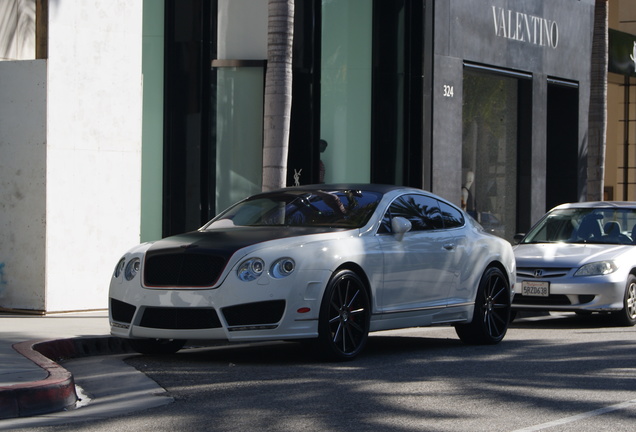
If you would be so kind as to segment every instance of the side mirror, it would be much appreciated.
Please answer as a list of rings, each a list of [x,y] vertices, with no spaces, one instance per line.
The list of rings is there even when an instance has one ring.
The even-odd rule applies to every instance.
[[[391,219],[391,223],[392,231],[394,235],[398,241],[402,241],[405,234],[411,230],[412,226],[411,222],[403,217],[397,216]]]

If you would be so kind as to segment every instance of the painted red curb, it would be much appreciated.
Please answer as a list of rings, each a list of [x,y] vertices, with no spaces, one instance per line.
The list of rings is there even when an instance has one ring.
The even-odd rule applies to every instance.
[[[50,343],[60,346],[60,351],[66,351],[70,356],[66,358],[73,357],[73,349],[69,339],[56,341],[30,341],[14,344],[13,348],[18,352],[44,370],[48,375],[45,379],[33,382],[17,384],[9,387],[0,387],[0,419],[31,416],[59,411],[75,404],[77,400],[74,381],[72,374],[61,366],[38,351],[38,347]]]
[[[71,373],[56,362],[65,359],[69,359],[94,355],[103,355],[133,352],[125,340],[106,336],[68,339],[29,341],[14,344],[13,348],[18,352],[41,368],[47,373],[47,377],[42,380],[14,385],[0,388],[0,419],[32,416],[61,411],[74,405],[77,400],[74,379]]]

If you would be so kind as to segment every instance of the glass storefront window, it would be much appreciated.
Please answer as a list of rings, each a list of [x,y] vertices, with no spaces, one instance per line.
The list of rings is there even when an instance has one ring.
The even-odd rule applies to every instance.
[[[262,134],[264,69],[260,67],[227,67],[217,69],[217,78],[215,90],[216,104],[216,196],[215,208],[219,212],[241,199],[261,191],[262,177]]]
[[[509,240],[513,239],[516,228],[517,180],[518,81],[516,78],[465,69],[463,91],[462,189],[461,194],[462,207],[483,225],[486,230]]]
[[[327,143],[326,149],[321,153],[322,169],[324,165],[324,182],[370,182],[371,105],[372,63],[372,9],[373,3],[366,0],[322,0],[322,22],[325,23],[322,29],[321,80],[321,119],[320,138]]]

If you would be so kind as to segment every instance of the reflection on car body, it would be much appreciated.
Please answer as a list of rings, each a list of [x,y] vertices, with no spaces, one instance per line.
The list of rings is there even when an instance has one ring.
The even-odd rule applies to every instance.
[[[581,313],[611,312],[618,324],[630,326],[636,324],[636,203],[622,202],[590,202],[566,204],[557,207],[546,214],[514,248],[517,265],[517,292],[513,301],[513,310],[536,310],[573,311]]]
[[[418,189],[393,186],[349,184],[292,187],[252,196],[227,209],[199,230],[134,247],[119,260],[110,284],[111,334],[128,339],[138,352],[175,352],[189,339],[222,339],[231,341],[312,340],[320,353],[334,359],[352,359],[362,351],[370,331],[439,324],[453,324],[460,338],[467,343],[498,343],[506,333],[516,264],[509,242],[488,234],[460,209],[440,198]]]

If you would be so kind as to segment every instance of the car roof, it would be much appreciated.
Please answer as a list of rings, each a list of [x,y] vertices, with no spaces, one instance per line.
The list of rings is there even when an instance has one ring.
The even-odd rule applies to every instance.
[[[382,184],[354,183],[332,183],[330,184],[318,184],[295,186],[284,188],[273,192],[288,191],[292,190],[301,191],[336,190],[361,190],[385,194],[392,191],[399,190],[423,192],[427,192],[420,189],[410,187]]]
[[[587,202],[570,203],[562,204],[553,208],[553,210],[560,209],[583,208],[619,208],[636,209],[636,202],[632,201],[591,201]]]

